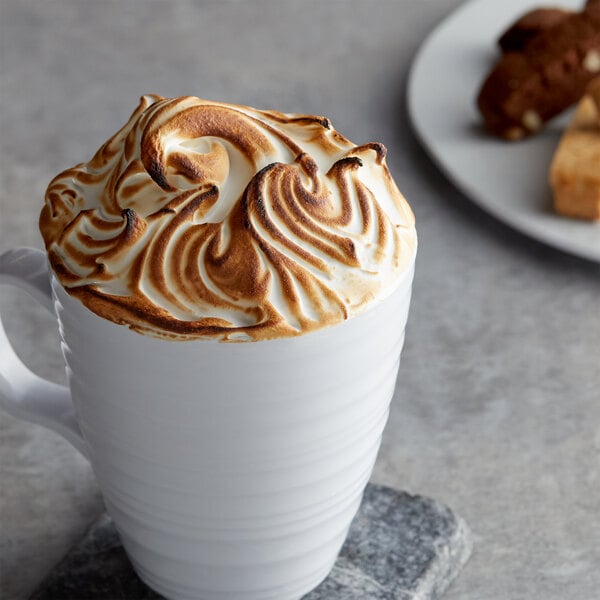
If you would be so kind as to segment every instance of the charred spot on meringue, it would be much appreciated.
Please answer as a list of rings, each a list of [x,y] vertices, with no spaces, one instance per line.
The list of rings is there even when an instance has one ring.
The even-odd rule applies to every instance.
[[[126,229],[131,229],[134,227],[135,217],[136,217],[135,213],[132,209],[128,208],[124,208],[122,212],[122,216],[125,218],[126,222]]]
[[[359,157],[355,156],[349,156],[342,158],[333,164],[331,168],[330,173],[337,169],[343,169],[347,167],[350,168],[358,168],[363,166],[363,161]]]
[[[376,160],[377,164],[382,164],[387,154],[387,150],[385,146],[381,143],[375,142],[371,142],[360,147],[360,149],[365,148],[372,149],[376,154]]]
[[[62,172],[49,185],[40,218],[40,228],[54,273],[68,292],[102,317],[148,335],[171,339],[259,340],[300,335],[348,319],[391,292],[413,259],[416,241],[413,214],[385,166],[386,148],[377,142],[356,146],[333,128],[329,118],[310,115],[294,115],[190,97],[172,98],[144,95],[128,121],[89,161]]]

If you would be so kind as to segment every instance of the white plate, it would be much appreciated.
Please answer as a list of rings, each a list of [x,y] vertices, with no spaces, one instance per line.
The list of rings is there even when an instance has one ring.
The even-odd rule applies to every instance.
[[[473,201],[497,218],[525,234],[565,251],[600,262],[600,224],[559,217],[551,210],[551,190],[547,182],[549,163],[570,113],[555,120],[541,134],[520,142],[505,142],[492,137],[483,130],[475,99],[485,76],[499,55],[496,39],[517,17],[531,8],[543,5],[542,0],[472,0],[463,5],[442,22],[429,36],[417,54],[410,75],[408,89],[408,108],[413,125],[424,146],[449,178]],[[580,8],[583,0],[561,0],[559,4],[565,7]]]

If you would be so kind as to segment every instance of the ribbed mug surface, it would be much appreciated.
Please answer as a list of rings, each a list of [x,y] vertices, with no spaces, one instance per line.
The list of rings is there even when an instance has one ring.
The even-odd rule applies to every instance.
[[[392,295],[356,317],[335,326],[295,338],[238,343],[213,341],[171,342],[144,336],[94,315],[53,281],[70,389],[97,480],[128,555],[141,578],[167,598],[181,600],[297,600],[324,579],[336,560],[375,462],[394,389],[410,300],[412,266]]]

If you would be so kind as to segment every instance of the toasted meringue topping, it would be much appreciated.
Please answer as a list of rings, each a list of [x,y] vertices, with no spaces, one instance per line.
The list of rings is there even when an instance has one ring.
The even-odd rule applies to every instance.
[[[66,290],[102,317],[154,336],[185,339],[212,338],[227,340],[267,339],[297,335],[348,319],[391,292],[412,261],[416,243],[413,214],[386,169],[384,145],[373,143],[357,147],[333,129],[327,118],[266,111],[187,97],[168,99],[150,94],[142,98],[126,125],[102,146],[92,160],[62,172],[49,185],[39,224],[53,270]]]

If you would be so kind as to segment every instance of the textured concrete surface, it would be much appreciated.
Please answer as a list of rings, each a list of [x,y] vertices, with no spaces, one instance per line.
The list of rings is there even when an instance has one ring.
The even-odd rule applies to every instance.
[[[0,250],[17,245],[41,245],[35,225],[46,184],[60,170],[90,157],[97,147],[123,123],[142,93],[191,94],[266,107],[328,115],[343,133],[356,142],[378,140],[388,145],[388,164],[416,212],[420,242],[412,308],[396,397],[373,481],[435,498],[459,512],[473,528],[476,552],[445,595],[445,599],[596,599],[600,583],[600,392],[600,268],[529,240],[488,217],[452,188],[428,160],[411,133],[405,110],[405,84],[410,62],[426,33],[461,1],[457,0],[335,0],[225,1],[171,0],[83,2],[76,0],[0,0]],[[25,599],[103,508],[89,468],[68,446],[52,434],[0,414],[0,596],[12,600]],[[62,376],[56,334],[48,317],[22,294],[2,288],[0,301],[6,325],[18,351],[40,373],[58,381]]]
[[[411,495],[383,486],[369,485],[338,560],[328,578],[303,600],[434,600],[440,597],[468,560],[472,548],[470,531],[464,521],[446,507],[431,499]],[[121,545],[113,522],[105,513],[94,524],[80,543],[76,545],[34,593],[30,600],[101,600],[116,598],[143,600],[160,600],[160,596],[145,585],[136,575]]]

